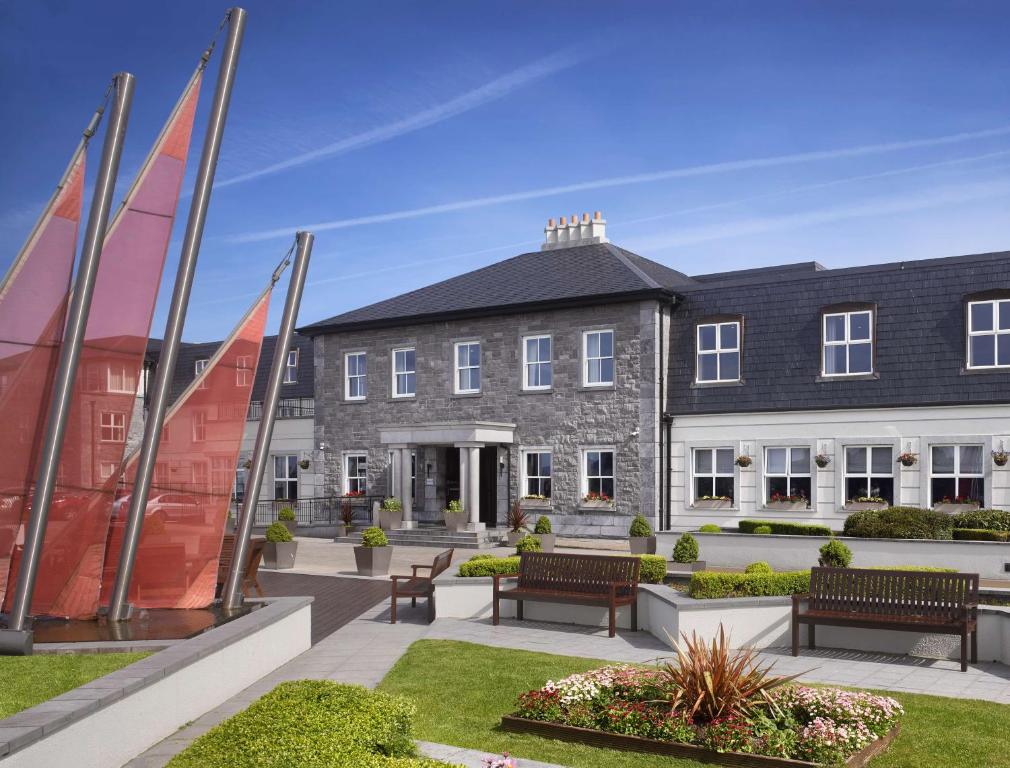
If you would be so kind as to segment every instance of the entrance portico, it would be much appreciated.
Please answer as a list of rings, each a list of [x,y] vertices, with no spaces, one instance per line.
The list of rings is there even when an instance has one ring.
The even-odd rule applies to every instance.
[[[390,491],[401,500],[403,508],[403,528],[416,528],[411,493],[411,452],[421,446],[445,447],[457,449],[459,454],[458,495],[453,496],[461,501],[468,518],[467,531],[483,531],[486,524],[481,521],[482,490],[481,485],[481,449],[512,444],[514,440],[515,423],[480,422],[445,422],[379,427],[380,442],[391,451],[398,452],[399,469],[396,486]],[[425,483],[430,482],[425,471]],[[422,472],[418,459],[418,473]],[[394,453],[394,463],[398,459]]]

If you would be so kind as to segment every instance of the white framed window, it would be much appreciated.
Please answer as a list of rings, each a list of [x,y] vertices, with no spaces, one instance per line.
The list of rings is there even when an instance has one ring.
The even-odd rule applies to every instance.
[[[930,446],[930,498],[931,506],[940,503],[977,503],[984,506],[985,496],[985,453],[984,446],[980,444],[936,444]]]
[[[346,353],[344,357],[345,381],[345,400],[364,400],[367,396],[367,357],[365,352]]]
[[[246,482],[248,470],[245,467],[245,460],[240,458],[237,466],[235,470],[234,481],[234,487],[233,498],[235,502],[239,503],[243,502],[245,495]]]
[[[884,499],[889,505],[894,503],[894,479],[893,472],[895,464],[892,446],[845,446],[844,465],[845,501],[856,502],[860,499]]]
[[[232,469],[232,463],[229,456],[211,456],[211,492],[218,494],[230,494],[232,490],[234,479],[234,475]]]
[[[872,333],[873,313],[870,309],[849,312],[827,313],[823,314],[822,341],[822,376],[843,376],[873,373]]]
[[[968,306],[968,365],[969,369],[1004,368],[1010,367],[1010,299],[970,302]]]
[[[481,346],[479,342],[457,342],[454,346],[454,378],[456,394],[480,393],[481,353]]]
[[[731,448],[695,448],[694,452],[694,501],[706,499],[735,499],[735,451]]]
[[[583,385],[588,387],[601,386],[609,386],[614,384],[614,330],[599,330],[597,331],[587,331],[583,333]]]
[[[101,480],[107,480],[116,472],[116,466],[115,462],[102,461],[99,465],[99,476]]]
[[[126,414],[122,412],[103,412],[100,413],[100,441],[120,443],[125,442],[126,432]]]
[[[365,495],[367,491],[367,453],[347,453],[344,458],[344,470],[343,486],[344,495]]]
[[[111,393],[134,394],[136,390],[136,372],[130,367],[123,363],[114,362],[109,364],[107,371],[107,391]]]
[[[697,383],[720,382],[732,382],[740,380],[740,321],[731,321],[718,323],[703,323],[698,325],[696,334],[697,350],[696,379]]]
[[[552,388],[552,337],[548,335],[524,336],[522,341],[523,351],[523,390],[546,390]]]
[[[251,356],[236,356],[236,379],[235,381],[236,387],[250,387],[252,382]]]
[[[539,496],[550,498],[552,490],[552,452],[548,449],[524,449],[522,459],[522,484],[524,496]]]
[[[612,447],[605,448],[591,448],[583,450],[582,475],[582,493],[584,498],[599,498],[605,500],[613,500],[615,492],[615,452]]]
[[[392,368],[392,395],[396,398],[414,397],[416,393],[416,352],[414,347],[405,347],[392,350],[393,363]]]
[[[297,383],[297,379],[299,360],[299,349],[289,349],[285,365],[285,370],[283,384],[290,384]]]
[[[809,447],[767,447],[765,451],[765,474],[766,502],[796,502],[805,501],[809,507],[811,494],[811,452]]]
[[[298,456],[293,454],[273,456],[274,472],[274,500],[296,500],[298,496]]]
[[[192,438],[193,442],[203,442],[206,438],[206,430],[207,414],[203,411],[194,411],[192,415]]]
[[[194,368],[194,376],[199,377],[207,367],[209,363],[209,358],[195,359]],[[197,388],[202,389],[206,389],[207,385],[206,381],[202,381]]]

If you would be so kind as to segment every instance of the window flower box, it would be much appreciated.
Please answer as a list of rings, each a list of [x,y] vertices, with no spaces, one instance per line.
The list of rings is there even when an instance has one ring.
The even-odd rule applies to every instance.
[[[694,502],[693,507],[697,509],[708,509],[712,510],[723,509],[728,509],[732,507],[733,501],[731,497],[699,497]]]
[[[579,507],[586,509],[611,509],[614,503],[612,498],[604,494],[600,494],[595,492],[590,492],[583,497]]]
[[[525,496],[520,499],[521,506],[525,509],[548,510],[552,509],[552,502],[550,497],[538,496]]]
[[[954,513],[978,510],[981,506],[979,501],[960,497],[952,498],[946,497],[933,504],[933,511],[948,513]]]
[[[844,511],[851,512],[886,509],[889,506],[887,502],[868,502],[848,501],[843,507]]]
[[[770,501],[766,503],[766,508],[770,510],[785,511],[805,511],[809,509],[809,503],[806,501],[779,501]]]

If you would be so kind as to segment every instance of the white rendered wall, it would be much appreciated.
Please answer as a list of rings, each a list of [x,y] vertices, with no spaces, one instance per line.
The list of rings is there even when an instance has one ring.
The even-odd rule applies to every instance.
[[[314,443],[314,417],[275,419],[269,453],[270,457],[264,476],[260,494],[260,500],[272,500],[274,496],[274,468],[273,455],[298,455],[300,460],[307,459],[311,462],[309,468],[305,470],[299,469],[299,498],[310,498],[323,494],[322,479],[322,458]],[[256,435],[260,424],[260,420],[246,420],[240,452],[240,461],[252,456]]]
[[[929,445],[941,442],[982,443],[984,451],[986,507],[1010,510],[1010,467],[996,468],[989,454],[1002,444],[1010,451],[1010,406],[956,406],[936,407],[675,416],[671,449],[671,502],[673,530],[684,530],[711,523],[734,528],[738,519],[753,518],[823,523],[839,529],[846,518],[843,477],[844,445],[892,445],[895,454],[909,450],[919,455],[919,463],[909,468],[894,463],[895,504],[914,506],[928,505]],[[822,452],[832,459],[824,470],[812,465],[812,508],[804,512],[786,512],[764,508],[764,450],[765,446],[809,446],[812,457]],[[736,495],[733,508],[724,510],[694,509],[693,502],[692,448],[727,447],[754,458],[750,468],[736,468]]]

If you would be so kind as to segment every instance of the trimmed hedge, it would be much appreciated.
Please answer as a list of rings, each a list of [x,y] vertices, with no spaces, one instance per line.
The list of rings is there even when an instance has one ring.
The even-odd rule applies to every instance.
[[[416,707],[404,698],[366,689],[362,686],[341,684],[330,681],[302,680],[280,684],[245,710],[208,731],[168,764],[172,768],[329,768],[333,766],[354,766],[358,768],[435,768],[444,764],[417,756],[412,730]]]
[[[664,556],[658,555],[650,555],[638,555],[641,561],[640,574],[640,582],[656,584],[662,583],[667,573],[667,562]]]
[[[1007,542],[1010,538],[1010,531],[1002,530],[979,529],[965,528],[955,528],[952,532],[954,540],[988,541]]]
[[[718,525],[714,524],[706,524],[699,527],[699,532],[706,533],[721,533],[721,529]]]
[[[789,535],[832,536],[830,527],[823,525],[788,522],[779,522],[763,520],[742,520],[737,524],[741,533],[755,533],[758,527],[767,526],[772,534]]]
[[[732,597],[757,596],[785,596],[809,591],[810,571],[791,571],[772,573],[728,573],[704,571],[692,574],[688,595],[696,599],[716,599]]]
[[[487,577],[497,574],[518,575],[520,556],[500,557],[489,556],[478,559],[472,559],[460,565],[458,573],[460,577]]]
[[[849,515],[844,524],[844,535],[849,536],[867,538],[890,538],[951,540],[954,523],[954,516],[923,508],[899,506],[876,510],[863,510]]]
[[[952,518],[955,529],[984,529],[1010,532],[1010,511],[991,509],[982,509],[957,513]]]

